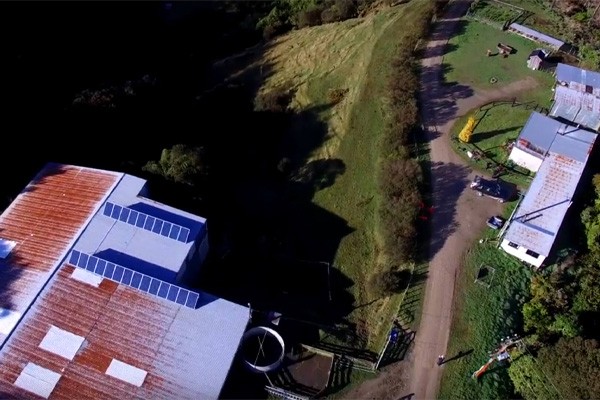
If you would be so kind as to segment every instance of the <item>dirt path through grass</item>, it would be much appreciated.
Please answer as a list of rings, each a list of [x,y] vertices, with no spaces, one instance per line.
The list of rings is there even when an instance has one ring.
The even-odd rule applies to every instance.
[[[490,91],[475,91],[469,87],[458,84],[450,86],[444,85],[442,65],[445,45],[456,29],[459,20],[469,6],[469,0],[456,0],[449,5],[444,18],[438,20],[432,31],[422,58],[421,89],[421,109],[423,126],[427,133],[430,149],[433,208],[432,229],[430,248],[430,262],[420,325],[416,333],[415,344],[407,359],[386,368],[374,379],[366,382],[347,394],[344,398],[355,399],[396,399],[405,396],[413,400],[433,399],[437,396],[443,368],[436,365],[437,356],[446,352],[452,320],[455,284],[465,251],[473,244],[485,226],[485,221],[489,216],[501,213],[502,205],[494,200],[480,197],[466,188],[474,173],[451,148],[449,136],[452,125],[458,118],[474,108],[496,100],[511,98],[520,92],[534,88],[538,82],[528,78]]]

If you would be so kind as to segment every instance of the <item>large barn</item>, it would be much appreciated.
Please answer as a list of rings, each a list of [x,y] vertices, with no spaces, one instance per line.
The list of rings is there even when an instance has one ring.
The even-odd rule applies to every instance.
[[[572,200],[596,139],[596,134],[571,127],[554,133],[551,121],[544,121],[551,129],[544,136],[544,130],[534,131],[529,140],[534,140],[541,153],[544,153],[541,165],[524,198],[515,212],[501,243],[501,249],[534,267],[540,267],[549,255]],[[540,118],[537,114],[530,121]],[[561,124],[555,121],[560,130]],[[546,119],[551,120],[551,118],[540,116]]]
[[[3,399],[126,399],[218,399],[249,320],[248,308],[187,287],[187,276],[196,273],[208,251],[208,239],[205,219],[148,199],[145,181],[130,175],[75,166],[50,164],[30,183],[0,217],[0,394]]]

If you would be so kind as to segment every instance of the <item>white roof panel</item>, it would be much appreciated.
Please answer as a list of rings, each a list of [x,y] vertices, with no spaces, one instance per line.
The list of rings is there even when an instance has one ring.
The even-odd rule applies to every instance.
[[[94,273],[93,273],[81,268],[76,268],[71,275],[72,278],[78,281],[83,282],[95,287],[99,287],[103,280],[103,277]]]
[[[106,372],[106,374],[136,386],[141,387],[147,375],[147,371],[141,369],[131,365],[123,362],[116,359],[113,359]]]
[[[59,328],[55,326],[51,326],[49,330],[41,342],[39,347],[45,350],[58,355],[72,361],[84,341],[84,337],[76,335],[68,331]]]
[[[15,386],[19,387],[44,398],[48,398],[62,375],[33,363],[29,362],[22,371],[15,382]]]

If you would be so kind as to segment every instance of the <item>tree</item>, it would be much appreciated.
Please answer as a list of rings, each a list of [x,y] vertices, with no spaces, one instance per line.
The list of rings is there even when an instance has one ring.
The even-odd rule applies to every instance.
[[[574,300],[577,292],[577,286],[575,278],[572,273],[565,271],[557,271],[545,276],[541,275],[532,277],[530,290],[532,297],[522,308],[525,327],[526,330],[532,330],[542,335],[546,335],[550,333],[557,333],[563,336],[572,337],[580,333],[581,328],[578,322],[577,316],[572,309]]]
[[[527,400],[544,400],[556,397],[556,391],[551,388],[545,378],[539,366],[533,356],[521,354],[521,355],[512,356],[514,360],[509,367],[508,372],[516,391]]]
[[[600,344],[595,340],[587,340],[580,337],[569,339],[561,339],[553,346],[543,348],[539,351],[538,360],[542,369],[558,390],[564,399],[596,399],[600,398],[600,355]]]
[[[167,179],[172,181],[189,185],[193,185],[203,178],[207,176],[207,168],[204,159],[204,148],[192,147],[182,144],[178,144],[169,149],[163,150],[159,161],[149,161],[142,170],[162,176]]]

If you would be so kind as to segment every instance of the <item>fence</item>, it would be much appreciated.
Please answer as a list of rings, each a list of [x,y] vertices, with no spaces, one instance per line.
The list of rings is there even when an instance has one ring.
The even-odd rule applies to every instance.
[[[309,400],[309,397],[302,396],[275,386],[267,386],[269,385],[265,386],[265,390],[270,394],[279,398],[280,398],[288,400]]]

